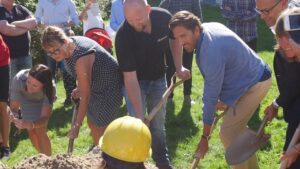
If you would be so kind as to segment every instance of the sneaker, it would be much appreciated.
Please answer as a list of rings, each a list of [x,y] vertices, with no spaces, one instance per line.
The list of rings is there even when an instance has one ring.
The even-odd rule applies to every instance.
[[[10,148],[8,147],[3,147],[5,146],[1,147],[2,158],[0,159],[5,160],[9,160],[10,158],[10,153],[11,155]]]

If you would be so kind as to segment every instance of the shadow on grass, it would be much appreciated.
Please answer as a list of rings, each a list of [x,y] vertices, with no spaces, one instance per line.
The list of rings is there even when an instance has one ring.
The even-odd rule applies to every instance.
[[[198,131],[198,129],[191,116],[191,104],[185,103],[183,102],[182,108],[181,108],[180,112],[176,115],[174,102],[169,102],[167,105],[166,129],[167,131],[167,143],[169,150],[170,159],[171,161],[173,157],[175,157],[176,150],[179,142],[195,135]]]

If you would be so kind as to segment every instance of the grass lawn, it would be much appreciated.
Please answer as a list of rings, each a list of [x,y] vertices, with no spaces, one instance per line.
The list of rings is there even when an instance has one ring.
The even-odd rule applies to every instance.
[[[196,103],[192,106],[183,104],[182,85],[176,89],[173,103],[167,105],[167,118],[166,123],[167,143],[169,150],[170,158],[174,166],[179,169],[189,168],[192,161],[193,155],[201,134],[202,122],[202,112],[201,108],[202,104],[201,97],[202,99],[203,80],[195,63],[193,65],[193,81],[192,96]],[[50,137],[52,145],[52,151],[54,155],[60,153],[66,153],[67,149],[68,139],[66,136],[69,129],[72,115],[72,110],[71,106],[67,107],[63,107],[64,93],[61,80],[58,84],[58,99],[55,104],[53,113],[49,125],[49,129],[48,133]],[[267,133],[272,135],[270,141],[258,154],[259,164],[262,169],[271,169],[278,168],[279,162],[279,156],[283,146],[286,126],[282,118],[282,112],[280,111],[278,119],[273,120],[266,128]],[[210,141],[210,149],[207,155],[199,164],[199,168],[224,169],[229,168],[225,161],[224,154],[224,150],[218,136],[218,129],[217,127]],[[34,155],[37,153],[31,144],[25,131],[17,138],[12,136],[16,128],[12,127],[11,138],[11,146],[12,152],[10,160],[3,162],[11,167],[26,157]],[[272,68],[273,54],[273,45],[275,44],[272,34],[260,20],[259,25],[258,53]],[[74,154],[78,155],[87,153],[92,144],[92,142],[87,125],[84,121],[84,124],[81,128],[79,138],[75,140],[74,149]],[[264,109],[273,99],[278,94],[274,77],[272,87],[264,101],[261,103],[260,112],[258,116],[253,117],[250,124],[251,127],[257,129],[262,119]],[[218,8],[203,6],[205,22],[213,21],[224,22],[221,17]],[[125,106],[120,107],[120,115],[124,115],[126,112]]]

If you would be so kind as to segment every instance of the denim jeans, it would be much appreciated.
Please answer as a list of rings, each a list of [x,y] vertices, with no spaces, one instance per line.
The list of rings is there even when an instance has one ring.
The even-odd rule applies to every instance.
[[[171,168],[168,155],[168,151],[166,146],[165,135],[165,125],[166,107],[165,103],[160,110],[156,115],[150,122],[150,130],[152,137],[152,157],[156,164],[157,168]],[[141,100],[143,108],[144,113],[148,113],[157,105],[161,98],[167,87],[165,77],[160,78],[154,81],[144,80],[139,81],[141,92]],[[123,90],[127,107],[127,111],[128,111],[130,116],[135,116],[135,112],[133,106],[129,100],[127,92],[124,86]]]
[[[11,79],[15,77],[14,76],[21,70],[24,69],[28,69],[32,68],[32,57],[30,56],[26,56],[22,57],[13,59],[11,59],[10,70],[10,77]]]

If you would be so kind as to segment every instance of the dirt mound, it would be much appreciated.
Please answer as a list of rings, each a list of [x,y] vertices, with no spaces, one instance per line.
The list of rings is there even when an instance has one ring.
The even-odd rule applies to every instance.
[[[20,163],[13,167],[13,169],[98,169],[102,160],[101,156],[101,152],[99,148],[94,148],[92,151],[87,154],[83,156],[75,156],[68,154],[60,154],[53,157],[49,157],[45,155],[41,154],[28,158],[25,159]],[[146,164],[147,168],[148,169],[156,169],[156,167],[151,164]],[[0,164],[0,169],[9,169],[7,167],[5,168],[1,168]]]
[[[6,165],[1,162],[0,163],[0,169],[9,169]]]

